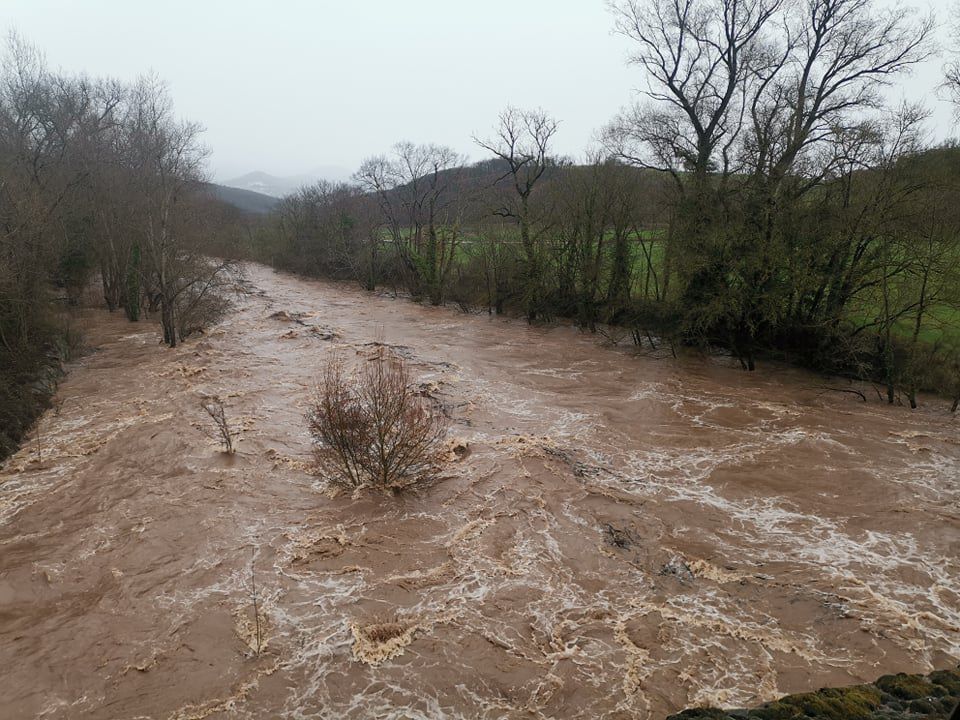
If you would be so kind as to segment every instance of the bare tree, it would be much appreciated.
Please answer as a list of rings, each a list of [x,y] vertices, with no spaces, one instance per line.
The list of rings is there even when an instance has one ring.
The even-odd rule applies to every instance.
[[[671,172],[677,191],[664,264],[664,286],[674,273],[681,281],[680,303],[688,336],[703,342],[719,341],[732,348],[746,368],[754,369],[753,348],[757,335],[780,321],[781,308],[795,303],[782,279],[806,276],[795,263],[801,197],[834,177],[845,157],[848,140],[866,126],[866,116],[881,105],[881,86],[928,55],[931,20],[916,21],[903,7],[882,8],[873,0],[805,0],[796,4],[775,0],[625,0],[612,3],[620,31],[635,41],[633,61],[646,72],[646,102],[629,109],[613,122],[606,135],[611,148],[628,162]]]
[[[522,281],[526,292],[525,307],[528,320],[534,320],[543,314],[544,285],[543,251],[535,225],[531,197],[538,183],[548,168],[554,161],[550,154],[550,144],[558,128],[558,122],[541,110],[521,110],[509,105],[500,115],[496,135],[489,139],[474,138],[475,142],[505,163],[506,171],[501,179],[510,178],[515,192],[514,198],[495,210],[496,214],[515,221],[519,229],[523,258]]]
[[[52,302],[55,284],[65,289],[69,303],[76,303],[95,269],[89,250],[93,240],[90,226],[89,177],[105,141],[109,113],[116,101],[108,81],[93,81],[48,70],[41,52],[12,33],[0,63],[0,456],[5,455],[28,430],[53,386],[58,361],[66,358],[76,338],[60,326]]]
[[[614,0],[608,4],[615,16],[618,31],[635,42],[635,50],[629,59],[644,70],[648,83],[645,97],[661,107],[654,109],[637,106],[614,123],[612,134],[623,157],[645,164],[644,153],[652,149],[657,165],[674,172],[681,168],[701,178],[718,169],[728,170],[730,157],[729,150],[740,129],[743,109],[744,85],[758,59],[761,34],[782,5],[784,0]],[[633,140],[638,140],[645,148],[634,149]]]
[[[506,303],[516,291],[512,283],[512,272],[516,263],[516,244],[510,240],[513,228],[504,228],[499,222],[483,225],[478,229],[476,241],[472,248],[479,257],[486,294],[486,302],[489,313],[499,315],[504,312]]]
[[[99,269],[105,303],[111,311],[123,307],[130,320],[138,319],[144,299],[149,296],[160,312],[165,340],[172,346],[224,310],[219,290],[232,283],[231,263],[214,262],[202,253],[213,224],[217,223],[201,190],[203,150],[198,141],[198,126],[175,119],[168,94],[154,77],[130,85],[109,79],[95,80],[48,70],[40,52],[13,34],[0,64],[0,452],[10,449],[9,438],[21,437],[52,387],[58,361],[66,359],[78,338],[60,319],[66,317],[53,301],[62,289],[70,306],[76,304]],[[45,391],[33,394],[26,389],[35,383]]]
[[[956,116],[960,117],[960,3],[955,2],[951,11],[951,28],[950,43],[947,49],[950,58],[944,66],[944,80],[942,88],[947,94],[949,100],[953,103]]]
[[[406,274],[408,287],[415,298],[426,294],[432,304],[442,304],[447,280],[460,237],[460,209],[464,189],[458,186],[464,158],[450,148],[431,144],[419,145],[409,142],[396,143],[389,155],[374,156],[364,161],[355,176],[355,180],[378,199],[387,236]]]
[[[298,271],[338,278],[361,278],[375,285],[376,273],[357,265],[362,246],[368,241],[366,224],[363,220],[362,207],[365,203],[359,186],[321,181],[313,185],[302,187],[296,192],[282,199],[276,212],[278,234],[276,252],[282,253],[281,263],[294,266]]]
[[[749,105],[751,120],[750,167],[761,170],[771,183],[778,186],[788,174],[799,170],[807,185],[818,182],[829,169],[834,152],[824,154],[827,165],[810,160],[798,168],[797,164],[805,152],[819,145],[832,143],[838,128],[851,127],[853,114],[881,106],[880,90],[891,79],[929,56],[933,18],[913,22],[911,11],[903,7],[881,8],[872,0],[807,0],[800,8],[786,17],[787,29],[773,58],[757,70],[755,80],[751,83]]]
[[[830,139],[838,127],[848,126],[851,113],[878,105],[878,89],[892,77],[929,56],[932,18],[913,23],[911,12],[903,7],[881,8],[872,0],[804,0],[800,3],[785,3],[781,0],[617,0],[611,3],[619,31],[636,42],[631,61],[643,69],[649,86],[643,95],[656,105],[636,105],[613,122],[607,134],[613,148],[628,161],[673,172],[690,171],[694,177],[746,167],[760,170],[779,183],[795,166],[797,159],[808,147]]]
[[[183,315],[205,308],[205,315],[212,315],[212,296],[235,279],[236,264],[225,261],[212,261],[203,255],[198,240],[204,228],[204,204],[199,188],[202,181],[206,151],[199,142],[200,125],[176,120],[166,87],[155,76],[145,76],[132,89],[126,130],[129,156],[135,170],[139,219],[142,229],[142,275],[151,306],[159,308],[164,342],[172,348],[196,327],[196,323],[181,321]]]
[[[601,306],[605,305],[613,317],[621,319],[629,303],[632,287],[633,248],[638,247],[647,257],[651,251],[638,227],[646,199],[641,193],[643,173],[596,151],[588,155],[586,164],[567,168],[551,189],[557,199],[554,212],[557,219],[551,254],[557,275],[555,293],[570,314],[575,314],[580,325],[596,332],[596,323],[601,320]],[[648,262],[644,292],[650,289],[650,274],[656,280],[656,269]]]

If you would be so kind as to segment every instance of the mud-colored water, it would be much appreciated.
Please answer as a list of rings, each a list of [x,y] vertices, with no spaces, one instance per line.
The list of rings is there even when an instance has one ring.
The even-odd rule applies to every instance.
[[[73,367],[36,437],[0,471],[0,718],[479,718],[654,718],[699,702],[746,707],[787,692],[869,680],[883,673],[953,666],[960,657],[960,425],[938,404],[913,412],[818,389],[819,380],[798,371],[768,369],[749,375],[716,360],[656,360],[598,346],[595,336],[425,307],[251,267],[250,280],[259,289],[214,333],[171,351],[157,347],[157,328],[86,310],[89,337],[100,348]],[[350,353],[377,338],[396,346],[452,414],[451,439],[467,446],[444,480],[417,497],[332,496],[306,469],[311,449],[302,419],[316,370],[334,348]],[[209,421],[198,403],[203,394],[220,394],[242,434],[236,457],[224,456],[205,434]],[[252,581],[260,615],[260,653],[257,648]],[[302,313],[303,324],[270,315]]]

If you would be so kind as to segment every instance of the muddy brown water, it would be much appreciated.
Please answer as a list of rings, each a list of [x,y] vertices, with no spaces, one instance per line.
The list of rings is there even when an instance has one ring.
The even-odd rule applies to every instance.
[[[159,347],[156,326],[85,310],[84,323],[97,351],[75,364],[35,437],[0,470],[0,718],[656,718],[693,704],[750,705],[784,693],[869,680],[883,673],[954,666],[960,656],[960,426],[938,402],[916,413],[818,389],[822,382],[799,371],[768,369],[749,375],[718,360],[657,360],[598,346],[597,336],[432,308],[250,267],[250,280],[259,290],[212,334],[169,351]],[[353,355],[378,337],[408,357],[412,371],[452,413],[450,476],[418,496],[332,495],[308,470],[310,443],[302,418],[317,369],[334,350]],[[242,435],[234,458],[219,453],[198,400],[203,394],[220,394]],[[252,585],[261,617],[258,642]],[[337,331],[332,340],[311,325]]]

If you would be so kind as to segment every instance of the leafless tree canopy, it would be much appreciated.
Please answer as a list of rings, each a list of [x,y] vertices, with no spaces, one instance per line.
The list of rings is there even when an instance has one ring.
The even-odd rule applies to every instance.
[[[352,488],[371,486],[390,491],[400,490],[434,477],[440,466],[443,450],[442,441],[446,433],[446,421],[441,411],[416,391],[403,361],[380,347],[365,359],[356,374],[349,376],[343,359],[335,356],[324,366],[307,419],[315,444],[317,468],[335,483]]]
[[[54,299],[62,289],[69,305],[79,304],[85,288],[98,281],[108,310],[122,310],[132,322],[148,314],[160,320],[163,341],[172,346],[217,318],[225,306],[225,291],[237,278],[233,262],[212,260],[205,255],[206,239],[224,231],[218,204],[203,190],[205,151],[199,141],[200,126],[177,119],[166,86],[150,74],[130,83],[50,71],[41,53],[13,33],[8,39],[0,70],[0,380],[0,455],[11,446],[6,438],[22,433],[38,402],[24,387],[50,371],[49,347],[73,344],[77,339],[57,326],[63,319]]]
[[[619,31],[636,42],[632,61],[644,71],[648,85],[646,99],[625,111],[606,131],[610,147],[627,161],[677,172],[732,172],[761,166],[780,178],[791,171],[821,172],[831,153],[817,160],[815,150],[860,121],[859,112],[877,106],[879,88],[897,74],[929,56],[932,18],[913,21],[910,11],[902,7],[884,8],[872,0],[805,0],[796,3],[779,0],[623,0],[610,3]],[[808,167],[798,164],[806,156]]]
[[[954,106],[954,112],[955,118],[960,118],[960,3],[954,3],[951,12],[951,40],[948,52],[948,60],[944,66],[944,78],[943,89]]]
[[[508,168],[508,175],[512,180],[518,197],[524,199],[529,197],[536,183],[541,177],[551,161],[550,144],[559,126],[558,122],[542,110],[523,110],[509,105],[501,114],[495,136],[489,139],[474,139],[478,144],[505,162]],[[506,207],[503,211],[514,217],[517,212]]]
[[[532,199],[535,188],[551,165],[557,162],[551,155],[551,142],[558,128],[558,122],[542,110],[523,110],[510,106],[501,113],[495,136],[490,139],[474,139],[479,145],[490,152],[506,166],[506,171],[500,180],[510,179],[514,193],[508,194],[494,210],[495,214],[515,222],[519,231],[522,260],[521,274],[524,285],[524,302],[527,318],[532,321],[547,315],[544,286],[545,256],[540,234],[544,227],[542,216],[538,218]]]
[[[395,144],[389,155],[378,155],[366,159],[354,177],[359,186],[376,197],[381,214],[381,226],[402,266],[405,284],[415,297],[426,295],[432,304],[443,303],[450,269],[460,240],[460,216],[464,194],[460,184],[460,177],[465,159],[450,148],[433,144],[415,144],[408,141]]]
[[[646,72],[648,80],[647,97],[656,104],[641,112],[637,108],[625,115],[614,129],[625,157],[630,157],[631,139],[650,145],[655,158],[669,167],[678,162],[688,169],[705,172],[715,163],[718,149],[725,160],[740,128],[746,81],[765,62],[762,32],[783,4],[781,0],[627,0],[610,3],[618,31],[635,41],[635,50],[630,60]]]

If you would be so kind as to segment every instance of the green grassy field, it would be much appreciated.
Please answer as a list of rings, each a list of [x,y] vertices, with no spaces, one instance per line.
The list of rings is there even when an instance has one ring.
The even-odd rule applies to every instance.
[[[629,258],[633,297],[654,297],[657,284],[663,285],[666,249],[663,229],[649,229],[635,232],[631,238]],[[924,318],[918,338],[923,344],[947,348],[960,348],[960,308],[942,303],[932,307]],[[848,311],[846,321],[853,327],[870,324],[879,316],[882,303],[878,296],[863,295]],[[482,243],[491,238],[474,231],[462,231],[457,238],[455,262],[464,266],[474,260]],[[894,333],[902,340],[909,340],[914,333],[915,316],[909,313],[895,322]],[[497,229],[495,237],[498,243],[520,246],[519,229],[506,226]],[[613,232],[606,236],[603,252],[604,276],[609,276],[609,270],[614,260]],[[385,245],[389,244],[389,238],[385,235]]]

